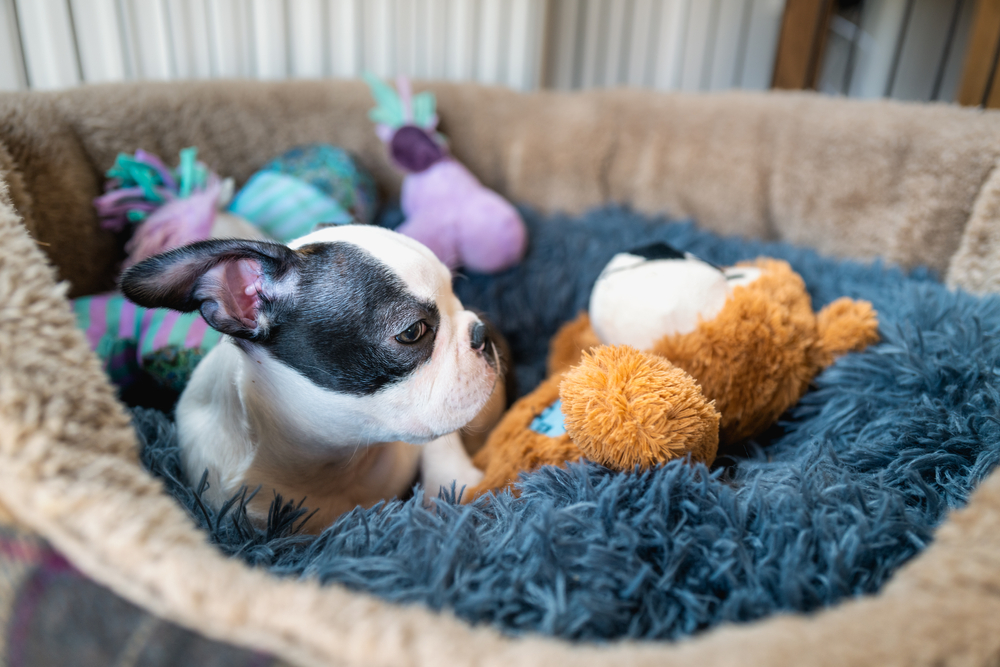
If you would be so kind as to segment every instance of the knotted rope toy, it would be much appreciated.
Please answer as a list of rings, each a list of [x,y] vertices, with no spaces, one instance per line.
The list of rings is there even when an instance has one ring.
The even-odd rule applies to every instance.
[[[103,228],[119,232],[132,225],[136,228],[125,246],[128,256],[125,262],[126,267],[159,253],[193,242],[210,238],[219,207],[224,207],[232,196],[232,179],[223,180],[197,160],[197,148],[181,149],[179,165],[175,170],[169,169],[157,156],[140,149],[133,155],[120,153],[109,171],[105,194],[95,199],[94,203]]]

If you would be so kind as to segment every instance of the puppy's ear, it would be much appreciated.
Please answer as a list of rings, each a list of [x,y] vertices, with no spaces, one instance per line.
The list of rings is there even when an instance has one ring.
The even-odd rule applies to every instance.
[[[262,340],[279,317],[282,307],[290,301],[296,283],[300,258],[293,250],[281,244],[246,240],[218,239],[193,243],[147,259],[131,267],[122,274],[121,288],[126,297],[144,307],[163,307],[186,312],[199,310],[210,326],[225,334],[252,341]]]

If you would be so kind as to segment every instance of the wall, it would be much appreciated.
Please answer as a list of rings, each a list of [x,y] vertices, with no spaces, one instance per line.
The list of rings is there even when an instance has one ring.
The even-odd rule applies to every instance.
[[[0,89],[53,89],[89,82],[147,79],[246,77],[269,79],[291,77],[355,76],[368,69],[382,76],[397,74],[501,84],[528,91],[546,84],[561,88],[625,84],[689,90],[737,86],[767,88],[784,0],[0,0]]]
[[[354,77],[369,69],[377,74],[478,81],[526,90],[547,87],[564,89],[625,85],[671,90],[768,89],[785,0],[0,0],[0,90],[61,88],[87,82],[232,77],[271,79],[294,77]],[[842,0],[832,21],[818,87],[821,91],[858,97],[886,96],[911,100],[953,100],[957,88],[974,6],[973,0]]]

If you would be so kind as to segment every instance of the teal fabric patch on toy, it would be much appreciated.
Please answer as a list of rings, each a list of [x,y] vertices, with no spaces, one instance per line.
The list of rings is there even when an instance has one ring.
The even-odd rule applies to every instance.
[[[230,204],[230,212],[242,217],[279,242],[287,242],[310,233],[319,223],[347,224],[355,221],[351,213],[335,200],[313,185],[297,177],[274,171],[262,171],[255,174],[238,193]]]
[[[564,416],[561,410],[561,399],[556,401],[544,410],[531,422],[530,427],[531,430],[549,437],[557,437],[566,433],[564,422]]]

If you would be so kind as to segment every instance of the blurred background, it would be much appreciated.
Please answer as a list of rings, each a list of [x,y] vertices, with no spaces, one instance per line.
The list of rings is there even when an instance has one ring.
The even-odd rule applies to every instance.
[[[353,77],[368,69],[384,77],[398,74],[503,85],[524,91],[544,88],[567,89],[631,85],[666,90],[704,91],[728,89],[809,88],[845,96],[1000,105],[1000,86],[993,88],[1000,43],[1000,0],[0,0],[0,90],[55,89],[93,82],[247,77],[260,79]]]

